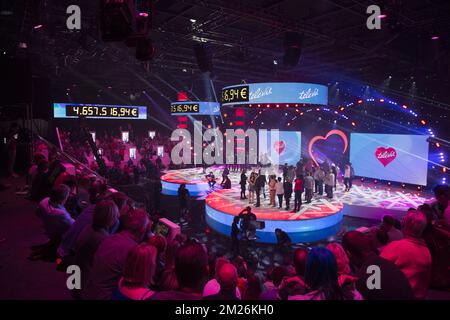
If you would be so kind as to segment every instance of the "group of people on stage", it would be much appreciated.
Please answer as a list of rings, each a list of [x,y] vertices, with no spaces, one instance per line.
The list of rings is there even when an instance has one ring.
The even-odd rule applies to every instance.
[[[293,212],[298,212],[302,204],[303,192],[304,194],[304,201],[311,204],[314,193],[321,196],[326,193],[327,198],[333,199],[333,192],[337,187],[337,178],[339,174],[339,167],[335,165],[309,166],[298,163],[295,169],[295,174],[292,178],[292,168],[286,163],[282,168],[282,177],[278,177],[274,175],[267,176],[259,171],[252,171],[248,177],[245,168],[241,173],[239,184],[241,188],[240,199],[248,199],[250,204],[255,204],[255,207],[261,207],[261,195],[266,199],[266,185],[268,186],[269,192],[269,206],[276,207],[282,209],[284,199],[285,210],[290,210],[290,204],[292,196],[294,196],[294,205]],[[344,174],[344,179],[345,191],[348,192],[352,187],[352,182],[354,175],[353,167],[349,163],[345,165]],[[245,194],[248,188],[248,198]]]

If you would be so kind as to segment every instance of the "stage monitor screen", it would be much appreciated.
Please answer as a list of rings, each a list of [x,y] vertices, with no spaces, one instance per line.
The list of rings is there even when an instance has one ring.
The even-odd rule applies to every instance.
[[[147,107],[145,106],[112,105],[88,104],[62,103],[54,103],[54,118],[80,118],[103,119],[147,119]]]
[[[352,163],[356,176],[366,177],[384,180],[425,186],[427,182],[428,159],[429,145],[427,140],[430,136],[424,135],[376,134],[352,133],[350,141],[350,162]]]
[[[259,130],[258,147],[259,162],[263,164],[282,165],[286,163],[289,165],[295,165],[300,160],[301,154],[301,132],[295,131]]]

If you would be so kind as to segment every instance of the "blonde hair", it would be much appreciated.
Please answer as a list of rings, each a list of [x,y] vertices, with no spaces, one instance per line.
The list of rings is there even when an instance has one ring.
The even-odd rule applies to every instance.
[[[133,248],[128,254],[125,264],[123,274],[123,278],[122,285],[126,287],[148,287],[154,283],[153,280],[156,268],[156,263],[157,249],[153,246],[149,245],[145,243],[142,243]]]

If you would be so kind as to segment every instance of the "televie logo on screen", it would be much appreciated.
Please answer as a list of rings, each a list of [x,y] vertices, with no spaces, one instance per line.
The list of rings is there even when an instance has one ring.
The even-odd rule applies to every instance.
[[[270,104],[274,103],[298,105],[308,104],[315,105],[328,105],[328,88],[323,85],[311,83],[281,83],[259,83],[247,84],[224,87],[222,90],[222,105],[238,105],[261,104]]]
[[[352,163],[356,176],[358,176],[418,185],[427,185],[428,161],[429,145],[428,141],[429,135],[378,134],[360,133],[352,133],[350,140],[350,162]]]

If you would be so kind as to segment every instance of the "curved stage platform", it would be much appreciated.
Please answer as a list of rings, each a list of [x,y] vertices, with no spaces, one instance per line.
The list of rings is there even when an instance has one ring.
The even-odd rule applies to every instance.
[[[257,208],[252,205],[252,211],[257,217],[258,221],[265,221],[265,229],[257,231],[258,242],[275,243],[276,239],[274,232],[275,228],[280,228],[288,233],[293,242],[312,242],[327,238],[339,232],[343,215],[359,218],[379,220],[387,213],[399,219],[410,207],[416,207],[421,204],[431,202],[433,197],[423,192],[416,192],[399,188],[366,183],[355,180],[353,187],[349,192],[344,192],[342,184],[338,184],[338,188],[334,193],[334,198],[330,200],[323,196],[314,195],[313,201],[309,204],[303,203],[300,211],[295,213],[282,209],[269,207],[268,191],[266,185],[266,199],[261,195],[261,207]],[[233,189],[224,190],[217,187],[210,189],[205,178],[202,168],[193,168],[168,171],[162,178],[163,194],[175,196],[181,183],[185,183],[192,196],[205,200],[205,209],[206,221],[211,228],[217,232],[229,236],[233,217],[249,204],[247,200],[240,200],[239,172],[231,172],[229,176],[232,182]],[[221,180],[222,167],[210,167],[207,172],[213,171],[218,186]],[[291,204],[292,209],[294,201],[292,197]],[[272,173],[271,169],[265,169]]]
[[[190,195],[196,197],[204,195],[210,188],[203,172],[202,168],[190,168],[188,169],[172,170],[167,172],[161,177],[162,189],[162,194],[167,195],[177,195],[178,189],[181,184],[186,184],[186,187],[190,193]]]
[[[269,207],[268,193],[265,200],[262,196],[261,205],[258,209],[252,206],[252,211],[257,217],[257,221],[265,221],[265,228],[257,231],[258,242],[276,243],[275,229],[279,228],[288,233],[293,242],[310,242],[320,240],[336,233],[343,216],[343,204],[336,200],[322,199],[309,204],[303,204],[300,211],[295,213],[287,210]],[[230,235],[233,218],[249,203],[245,200],[240,200],[240,190],[236,189],[229,189],[227,190],[219,190],[208,195],[205,201],[206,220],[209,226],[216,231],[225,235]],[[291,209],[293,204],[291,200]]]

